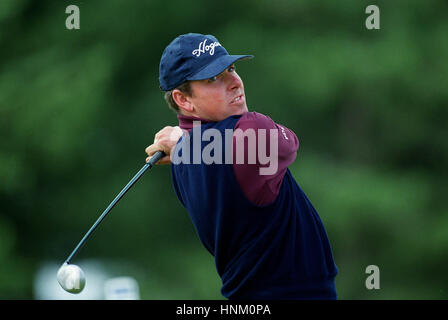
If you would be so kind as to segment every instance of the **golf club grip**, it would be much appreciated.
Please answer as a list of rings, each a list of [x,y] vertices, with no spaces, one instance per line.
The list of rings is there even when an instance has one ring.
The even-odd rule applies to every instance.
[[[68,265],[74,256],[84,244],[86,241],[96,228],[111,210],[116,204],[124,195],[144,173],[162,158],[166,155],[163,151],[157,151],[143,167],[139,171],[129,182],[121,191],[109,205],[81,240],[74,250],[72,252],[65,262],[66,262]]]
[[[147,163],[150,164],[151,167],[166,155],[163,151],[157,151],[150,159]]]

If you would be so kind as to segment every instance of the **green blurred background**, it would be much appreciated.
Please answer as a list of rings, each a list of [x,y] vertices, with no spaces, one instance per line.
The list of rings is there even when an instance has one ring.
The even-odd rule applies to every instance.
[[[0,0],[0,299],[36,299],[35,277],[40,267],[47,262],[62,263],[80,239],[109,203],[144,163],[146,146],[152,143],[154,134],[166,125],[176,125],[176,117],[168,108],[158,87],[158,65],[163,48],[178,35],[190,32],[214,34],[231,54],[255,54],[255,59],[237,64],[237,70],[244,81],[249,109],[265,114],[296,132],[301,144],[297,159],[290,169],[320,214],[330,239],[339,271],[336,281],[340,299],[448,299],[448,214],[447,210],[448,108],[448,3],[442,0],[372,1],[293,0],[163,1],[58,1]],[[186,211],[180,204],[172,190],[169,166],[155,168],[145,175],[113,210],[73,262],[93,258],[104,262],[113,261],[118,265],[116,273],[134,277],[139,282],[141,299],[223,299],[213,258],[201,245]],[[367,30],[365,8],[371,4],[378,5],[381,15],[381,30]],[[80,8],[80,30],[67,30],[65,8],[72,3]],[[380,272],[380,290],[366,290],[367,265],[378,265]]]

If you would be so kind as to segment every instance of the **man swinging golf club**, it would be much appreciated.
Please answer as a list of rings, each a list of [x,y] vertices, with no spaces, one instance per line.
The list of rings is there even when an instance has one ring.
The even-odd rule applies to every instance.
[[[169,106],[176,110],[179,126],[167,126],[156,134],[154,142],[145,150],[149,158],[159,150],[167,154],[157,164],[171,164],[172,180],[175,193],[188,212],[203,245],[214,256],[217,271],[222,281],[221,293],[228,299],[337,299],[334,279],[338,271],[324,227],[318,214],[290,172],[288,166],[295,160],[299,142],[294,132],[281,125],[277,124],[266,115],[248,111],[243,82],[235,68],[235,62],[253,57],[249,55],[230,55],[214,36],[191,33],[176,37],[165,49],[161,57],[159,81]]]

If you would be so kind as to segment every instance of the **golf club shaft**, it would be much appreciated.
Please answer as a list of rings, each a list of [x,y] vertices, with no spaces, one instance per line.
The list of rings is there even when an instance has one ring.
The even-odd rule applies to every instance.
[[[65,263],[69,264],[74,256],[84,244],[86,241],[96,228],[111,210],[122,197],[145,172],[146,170],[150,168],[158,161],[166,155],[163,151],[157,151],[151,158],[139,171],[129,182],[121,191],[109,205],[97,220],[88,231],[73,251],[67,259]]]

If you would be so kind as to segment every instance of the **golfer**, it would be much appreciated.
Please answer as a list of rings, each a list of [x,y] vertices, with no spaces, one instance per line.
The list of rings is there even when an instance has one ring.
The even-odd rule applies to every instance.
[[[158,150],[163,150],[167,155],[158,164],[171,164],[172,182],[176,195],[189,214],[202,244],[214,257],[217,271],[222,281],[221,294],[228,299],[338,299],[334,280],[338,271],[324,226],[317,212],[287,167],[296,159],[299,142],[294,132],[265,115],[248,110],[243,81],[236,71],[235,62],[245,59],[251,59],[252,55],[230,55],[214,36],[194,33],[188,33],[175,38],[165,49],[161,57],[159,81],[168,104],[177,114],[179,126],[166,126],[156,134],[154,142],[146,148],[147,160]]]

